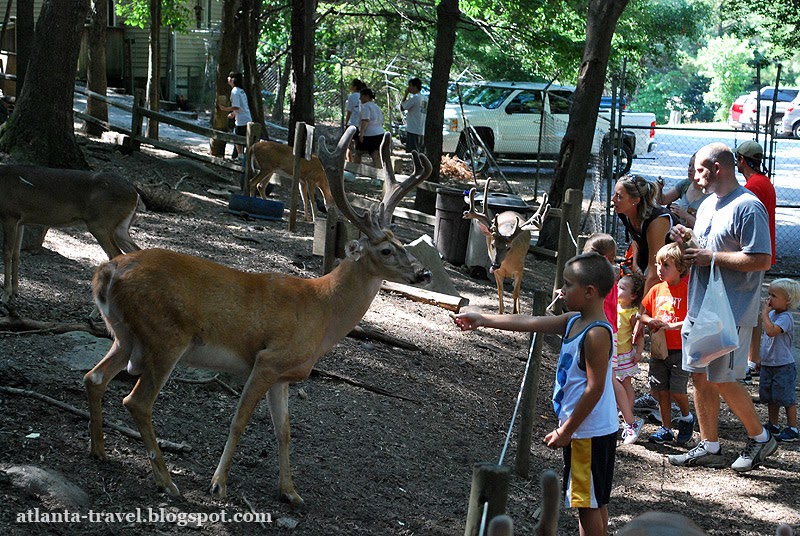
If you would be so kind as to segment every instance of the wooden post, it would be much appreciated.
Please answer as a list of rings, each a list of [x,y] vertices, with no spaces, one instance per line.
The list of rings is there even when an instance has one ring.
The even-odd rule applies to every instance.
[[[140,108],[145,105],[145,94],[143,89],[136,89],[134,93],[134,98],[132,112],[132,118],[131,133],[134,138],[141,136],[142,132],[142,127],[143,117],[140,112]]]
[[[518,433],[518,441],[515,460],[515,472],[517,476],[528,478],[530,466],[530,451],[532,440],[533,423],[536,415],[536,395],[539,390],[542,351],[543,347],[543,335],[539,333],[532,333],[529,350],[529,365],[523,386],[522,399],[520,405],[520,425]],[[537,289],[534,293],[532,316],[543,316],[550,299],[548,292]]]
[[[300,161],[303,156],[305,149],[306,141],[305,137],[306,133],[306,123],[297,121],[296,125],[295,134],[293,143],[294,159],[293,178],[290,199],[290,204],[289,231],[294,232],[296,228],[296,219],[297,199],[299,191],[300,177]]]
[[[477,536],[480,532],[484,503],[488,503],[487,523],[497,516],[503,514],[506,510],[510,473],[509,467],[486,462],[475,464],[473,468],[473,476],[468,508],[465,536]]]
[[[322,276],[332,271],[335,266],[338,237],[339,225],[338,209],[332,206],[327,215],[325,221],[325,235]]]
[[[561,287],[563,282],[563,270],[567,261],[577,253],[576,245],[573,242],[573,234],[577,241],[578,225],[579,225],[583,199],[581,190],[575,189],[568,189],[565,195],[565,200],[562,206],[562,213],[558,244],[558,250],[556,260],[556,269],[554,286],[552,295],[554,297]]]
[[[488,528],[488,536],[513,536],[513,521],[511,517],[507,515],[501,515],[492,519]]]
[[[260,138],[262,126],[260,123],[248,122],[247,126],[246,137],[245,159],[243,169],[241,188],[244,195],[249,195],[249,189],[248,187],[250,178],[252,177],[251,154],[250,150],[252,145]]]

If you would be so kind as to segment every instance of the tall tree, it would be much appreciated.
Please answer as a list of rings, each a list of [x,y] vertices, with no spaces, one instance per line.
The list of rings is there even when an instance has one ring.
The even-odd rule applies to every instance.
[[[33,0],[18,0],[17,5],[16,36],[17,45],[16,70],[16,96],[19,97],[25,82],[26,74],[31,55],[33,51],[33,45],[35,37],[35,28],[34,23],[35,17]]]
[[[293,144],[295,126],[297,122],[304,122],[310,125],[314,125],[314,75],[315,41],[314,33],[315,27],[314,15],[315,11],[315,0],[292,0],[291,35],[292,65],[292,99],[290,111],[289,132],[289,142]]]
[[[159,111],[160,103],[160,35],[162,19],[161,0],[150,0],[150,17],[149,40],[148,71],[148,75],[146,92],[147,96],[147,109],[154,111]],[[158,139],[159,133],[159,125],[157,121],[152,119],[148,119],[146,136],[153,139]]]
[[[90,23],[88,35],[88,52],[87,85],[89,90],[102,95],[107,95],[106,48],[106,39],[108,19],[108,3],[104,0],[92,0],[90,10]],[[86,114],[104,122],[108,122],[108,109],[105,102],[90,96],[87,99]],[[101,126],[86,122],[86,132],[91,135],[100,136],[105,129]]]
[[[433,166],[432,178],[435,182],[438,178],[441,161],[443,137],[442,133],[443,125],[443,117],[447,96],[450,70],[453,64],[454,48],[456,37],[456,28],[460,18],[459,0],[441,0],[436,9],[437,13],[437,27],[436,42],[431,75],[430,93],[426,118],[424,143],[425,151]]]
[[[241,0],[225,0],[223,4],[223,11],[221,23],[221,33],[217,63],[217,69],[215,87],[217,100],[224,95],[229,95],[231,89],[227,81],[229,72],[237,70],[239,46],[240,41],[237,20],[237,15],[241,8]],[[212,127],[217,130],[227,131],[229,128],[228,113],[216,107],[212,120]],[[212,156],[223,157],[225,152],[226,142],[211,139],[210,149]]]
[[[25,83],[12,116],[0,128],[0,149],[19,160],[59,168],[88,168],[87,163],[75,139],[72,108],[73,102],[73,91],[82,32],[89,5],[88,0],[61,0],[57,2],[45,2],[37,20],[35,37]]]
[[[566,133],[563,139],[552,185],[549,194],[550,204],[555,207],[560,207],[566,190],[572,188],[583,189],[592,146],[593,138],[601,96],[603,91],[613,35],[619,18],[628,4],[628,0],[590,0],[589,7],[585,46]],[[550,219],[548,224],[542,230],[539,243],[553,249],[557,242],[558,226],[552,223],[556,220]]]
[[[243,67],[244,90],[248,96],[248,103],[254,122],[264,124],[264,117],[263,100],[261,96],[261,82],[258,70],[257,51],[259,32],[262,16],[263,0],[243,0],[240,34],[241,51]]]

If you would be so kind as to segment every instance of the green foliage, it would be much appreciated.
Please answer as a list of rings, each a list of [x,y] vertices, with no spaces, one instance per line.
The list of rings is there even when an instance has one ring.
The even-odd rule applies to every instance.
[[[161,7],[161,24],[179,32],[185,32],[190,22],[194,21],[194,14],[188,3],[180,0],[162,0]],[[151,18],[150,13],[150,2],[147,0],[121,0],[116,6],[116,14],[121,17],[125,18],[125,23],[131,26],[136,26],[140,28],[144,28],[149,27]]]
[[[751,66],[752,52],[747,42],[735,37],[724,36],[711,39],[705,48],[699,51],[696,61],[696,66],[699,73],[711,79],[710,85],[705,97],[709,104],[718,106],[716,118],[720,120],[726,120],[732,102],[740,95],[744,93],[751,82],[753,71]]]

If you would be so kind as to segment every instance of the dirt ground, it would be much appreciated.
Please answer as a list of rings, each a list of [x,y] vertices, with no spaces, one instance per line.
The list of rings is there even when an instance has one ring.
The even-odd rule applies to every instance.
[[[260,405],[235,454],[226,500],[212,499],[207,490],[224,444],[238,398],[210,379],[212,374],[179,367],[163,389],[153,411],[158,437],[191,446],[190,452],[165,452],[166,461],[184,497],[178,500],[157,492],[142,444],[111,430],[106,431],[107,463],[90,459],[87,419],[37,399],[0,392],[0,524],[8,534],[252,534],[288,532],[310,536],[357,535],[463,535],[474,463],[499,461],[526,363],[528,335],[495,331],[462,333],[454,327],[447,310],[381,291],[361,324],[417,345],[417,350],[396,348],[375,340],[344,339],[318,363],[319,368],[389,392],[384,394],[328,377],[313,376],[290,387],[291,459],[295,482],[307,505],[298,511],[277,500],[277,446],[265,403]],[[800,446],[786,443],[760,468],[742,476],[729,469],[679,468],[670,466],[665,456],[684,449],[647,443],[646,438],[657,426],[648,423],[639,444],[619,447],[610,514],[610,534],[645,510],[684,513],[711,535],[769,535],[782,520],[800,529],[799,500]],[[236,176],[223,181],[164,164],[171,154],[146,149],[127,157],[91,141],[87,153],[94,168],[115,171],[136,182],[166,181],[187,196],[193,208],[185,214],[141,212],[131,234],[140,246],[176,249],[247,271],[275,271],[315,278],[321,271],[321,258],[311,255],[313,226],[300,220],[297,233],[288,233],[287,221],[248,221],[226,212],[228,202],[208,189],[235,188]],[[50,231],[41,253],[23,256],[17,314],[38,321],[85,322],[92,313],[90,278],[105,255],[90,235],[80,230]],[[85,412],[87,408],[82,378],[89,366],[61,356],[75,350],[76,341],[68,335],[4,332],[0,334],[0,385],[47,395]],[[540,498],[539,475],[548,468],[560,473],[562,453],[544,448],[540,439],[555,425],[550,399],[559,340],[547,337],[534,424],[530,478],[512,477],[507,507],[517,534],[532,534]],[[457,289],[476,308],[492,312],[496,309],[495,283],[470,277],[459,268],[445,265]],[[528,256],[522,310],[531,311],[533,289],[551,290],[554,264]],[[105,397],[106,418],[134,427],[121,401],[133,386],[131,379],[116,379]],[[744,444],[745,433],[725,407],[721,423],[722,446],[731,463]],[[80,490],[66,493],[67,485],[22,485],[17,475],[22,466],[33,466],[56,474]],[[434,231],[430,227],[398,219],[397,234],[407,242]],[[41,522],[43,513],[68,511],[85,517],[74,523]],[[577,534],[576,513],[561,510],[560,534]],[[263,524],[231,521],[234,514],[267,513],[271,519]],[[516,454],[518,423],[502,462],[511,466]],[[215,519],[183,527],[189,514],[205,514]],[[222,382],[240,391],[243,379],[221,374]],[[645,389],[646,363],[635,382],[638,391]],[[290,193],[278,187],[272,196],[287,201]],[[139,510],[144,519],[123,519]],[[767,408],[756,406],[765,419]],[[150,511],[163,517],[151,521]]]

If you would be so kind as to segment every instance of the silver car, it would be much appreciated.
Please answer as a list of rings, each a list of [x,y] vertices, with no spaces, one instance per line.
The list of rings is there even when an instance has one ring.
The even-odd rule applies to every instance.
[[[782,130],[781,134],[796,138],[800,138],[800,97],[798,97],[790,103],[785,112],[781,124]]]

